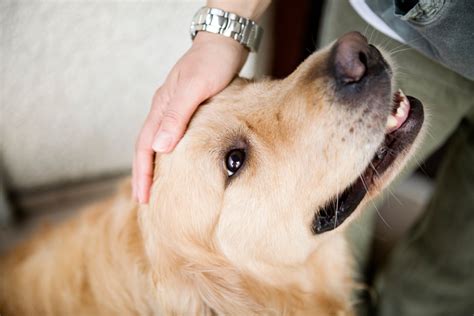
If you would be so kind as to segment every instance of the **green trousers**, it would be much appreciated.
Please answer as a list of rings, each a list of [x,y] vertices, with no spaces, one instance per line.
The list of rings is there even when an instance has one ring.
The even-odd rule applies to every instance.
[[[396,246],[383,270],[377,275],[375,283],[375,298],[361,314],[373,313],[380,316],[474,315],[474,82],[464,78],[412,49],[406,49],[397,42],[374,30],[354,12],[346,0],[326,1],[320,38],[323,46],[349,31],[359,31],[367,36],[371,42],[390,51],[400,51],[393,55],[400,73],[396,86],[401,88],[406,94],[416,96],[425,106],[427,130],[422,143],[398,180],[411,173],[421,161],[425,159],[451,137],[450,145],[437,178],[436,188],[432,200],[419,220]],[[369,209],[349,227],[348,237],[351,241],[355,256],[361,265],[365,265],[373,235],[374,210]]]

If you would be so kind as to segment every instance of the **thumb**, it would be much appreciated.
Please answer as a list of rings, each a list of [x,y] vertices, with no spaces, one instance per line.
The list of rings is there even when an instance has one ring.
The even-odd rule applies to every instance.
[[[190,119],[201,102],[205,100],[206,97],[201,94],[189,95],[178,94],[169,104],[167,108],[163,113],[161,118],[160,127],[154,139],[152,147],[155,152],[162,153],[168,153],[172,151],[183,136]]]

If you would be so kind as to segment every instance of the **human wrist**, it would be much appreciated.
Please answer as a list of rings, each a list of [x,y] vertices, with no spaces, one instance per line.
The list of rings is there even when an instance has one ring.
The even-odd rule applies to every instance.
[[[222,34],[218,34],[207,32],[198,32],[196,36],[193,41],[193,44],[198,45],[207,44],[211,44],[224,45],[243,52],[246,51],[245,47],[238,42],[231,38],[220,35]]]
[[[242,45],[238,42],[231,38],[225,37],[221,35],[207,32],[198,32],[193,42],[193,47],[198,48],[204,46],[210,47],[214,47],[220,49],[225,49],[231,53],[237,59],[239,59],[240,66],[243,66],[249,54],[249,50]]]
[[[241,0],[237,1],[221,0],[207,0],[207,7],[217,8],[226,11],[234,13],[238,15],[252,20],[256,20],[260,18],[263,13],[270,4],[271,0]]]

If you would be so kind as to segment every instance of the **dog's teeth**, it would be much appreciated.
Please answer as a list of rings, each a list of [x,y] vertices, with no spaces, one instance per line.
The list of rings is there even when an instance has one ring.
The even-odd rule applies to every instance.
[[[386,127],[386,133],[390,133],[394,131],[400,127],[404,123],[408,116],[410,109],[410,104],[408,98],[400,88],[395,95],[395,105],[391,115],[388,117]]]
[[[396,114],[396,116],[402,118],[400,117],[404,117],[406,114],[406,107],[404,104],[402,107],[402,105],[397,109]]]
[[[401,106],[406,107],[404,108],[408,107],[409,103],[407,96],[403,93],[403,91],[399,89],[398,91],[401,98],[400,105]]]
[[[401,89],[398,89],[398,92],[401,98],[402,97],[404,100],[408,98],[406,96]]]
[[[396,127],[398,122],[397,123],[397,119],[393,116],[391,114],[388,118],[386,126],[386,128],[390,130]]]
[[[400,104],[400,105],[404,106],[408,106],[408,101],[407,97],[404,96],[401,101]]]
[[[402,102],[401,101],[402,105],[404,108],[405,109],[409,107],[409,102],[407,98],[405,98]]]

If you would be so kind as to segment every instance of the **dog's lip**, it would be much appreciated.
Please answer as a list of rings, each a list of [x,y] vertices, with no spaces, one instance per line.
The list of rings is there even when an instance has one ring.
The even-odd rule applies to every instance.
[[[406,118],[400,127],[393,131],[386,133],[385,137],[374,156],[374,157],[369,165],[362,175],[369,181],[366,185],[373,185],[373,181],[381,176],[389,168],[399,155],[411,146],[415,140],[422,126],[424,119],[423,105],[419,100],[409,95],[407,98],[410,110]],[[373,174],[366,175],[370,170]]]
[[[412,145],[420,130],[424,120],[424,113],[422,103],[417,99],[411,96],[405,97],[409,103],[409,111],[401,124],[395,128],[387,129],[384,139],[368,166],[360,176],[338,196],[334,198],[314,216],[312,227],[313,234],[319,234],[333,229],[338,226],[353,213],[365,196],[374,186],[376,180],[381,178],[401,153],[405,151]],[[395,94],[394,98],[398,97]]]

